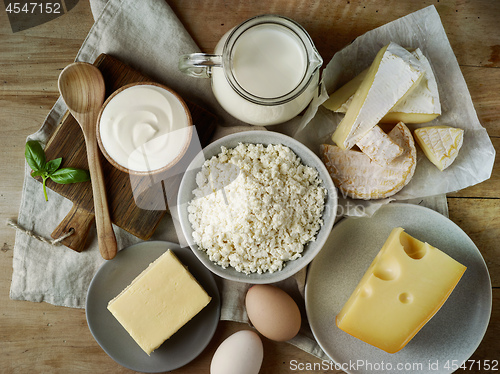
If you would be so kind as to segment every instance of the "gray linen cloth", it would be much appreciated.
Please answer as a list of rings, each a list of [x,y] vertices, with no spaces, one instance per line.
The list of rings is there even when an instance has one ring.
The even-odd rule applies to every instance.
[[[197,103],[216,113],[226,125],[238,125],[234,127],[222,127],[217,130],[215,137],[220,137],[228,133],[248,129],[230,118],[217,104],[211,92],[209,81],[185,76],[177,70],[178,57],[182,54],[196,52],[200,50],[166,3],[158,0],[91,0],[92,11],[96,21],[76,57],[77,61],[93,62],[100,53],[111,54],[178,92],[186,99]],[[84,309],[87,289],[93,276],[104,261],[100,256],[94,231],[90,232],[88,247],[83,253],[77,253],[63,246],[56,247],[39,241],[18,230],[14,246],[13,273],[10,294],[12,300],[44,301],[56,305]],[[18,223],[25,228],[48,238],[53,230],[71,208],[72,203],[49,190],[49,201],[45,203],[40,184],[29,175],[30,169],[26,166]],[[305,317],[304,292],[306,273],[306,269],[277,285],[292,295],[301,308],[304,322],[301,331],[290,343],[322,359],[328,359],[314,339]],[[221,319],[249,323],[244,306],[244,297],[250,285],[223,280],[217,277],[222,300]],[[38,132],[27,137],[45,143],[61,121],[66,109],[64,102],[59,98]],[[152,239],[179,242],[171,217],[167,215],[161,222]],[[427,206],[447,215],[446,196],[440,196],[413,203]],[[139,239],[114,226],[119,249],[141,241]]]

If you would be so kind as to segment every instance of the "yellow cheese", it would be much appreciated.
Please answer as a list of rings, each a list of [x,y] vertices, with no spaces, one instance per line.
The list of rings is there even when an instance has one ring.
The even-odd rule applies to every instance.
[[[157,348],[197,314],[210,302],[211,298],[177,258],[172,251],[168,250],[137,277],[119,295],[109,302],[108,309],[138,344],[148,355]]]
[[[443,252],[406,234],[402,228],[395,228],[370,266],[354,291],[336,318],[336,323],[339,328],[357,338],[389,353],[395,353],[402,349],[435,314],[445,302],[461,278],[466,268]]]
[[[369,69],[366,69],[363,71],[350,81],[337,90],[332,93],[329,97],[323,104],[324,107],[330,110],[335,112],[346,113],[355,93],[363,81],[367,74]]]
[[[332,136],[332,140],[342,149],[350,149],[390,111],[395,105],[406,97],[416,87],[423,77],[425,72],[417,58],[405,49],[393,42],[379,51],[362,82],[356,91],[345,116],[339,124]]]

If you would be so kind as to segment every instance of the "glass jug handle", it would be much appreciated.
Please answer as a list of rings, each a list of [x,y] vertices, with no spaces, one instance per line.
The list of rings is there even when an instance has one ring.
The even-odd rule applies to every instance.
[[[211,78],[212,72],[212,67],[222,67],[222,55],[199,53],[190,54],[182,55],[179,60],[179,68],[181,72],[190,76],[198,78]]]

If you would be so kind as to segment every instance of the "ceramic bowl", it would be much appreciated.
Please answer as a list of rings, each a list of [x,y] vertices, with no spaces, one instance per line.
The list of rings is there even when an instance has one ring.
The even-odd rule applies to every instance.
[[[98,116],[96,134],[99,147],[104,156],[108,161],[112,165],[119,170],[132,175],[145,176],[162,173],[170,169],[180,161],[186,152],[192,139],[193,131],[193,124],[190,112],[187,105],[180,95],[171,89],[163,85],[153,82],[138,82],[123,86],[112,93],[103,104]],[[108,106],[112,103],[116,101],[119,96],[125,92],[140,86],[153,86],[165,92],[168,97],[178,102],[187,121],[188,125],[183,136],[183,143],[179,144],[178,151],[170,161],[160,166],[147,171],[134,169],[135,168],[128,167],[114,159],[107,147],[111,146],[112,140],[106,140],[102,138],[101,129],[103,125],[101,119]],[[129,107],[126,115],[130,117],[137,116],[137,112],[148,110],[149,103],[146,98],[137,95],[136,100],[133,104],[133,107]],[[171,132],[169,136],[175,136]]]
[[[290,277],[302,269],[313,260],[316,255],[321,249],[329,235],[335,221],[337,208],[337,192],[325,166],[316,154],[304,145],[291,137],[273,131],[246,131],[226,136],[208,145],[202,152],[190,165],[181,182],[178,197],[177,210],[181,228],[185,238],[193,252],[206,267],[215,274],[226,279],[241,282],[256,284],[274,283]],[[221,147],[232,148],[236,147],[239,143],[267,144],[282,144],[292,149],[305,165],[315,168],[318,172],[323,185],[327,190],[327,196],[325,200],[325,207],[322,217],[324,223],[316,235],[316,240],[306,244],[301,257],[286,263],[282,270],[273,272],[255,273],[247,274],[236,271],[233,267],[224,268],[211,261],[205,251],[199,249],[192,236],[193,230],[188,218],[188,203],[193,197],[193,190],[197,189],[196,178],[196,171],[200,169],[204,161],[220,153]]]

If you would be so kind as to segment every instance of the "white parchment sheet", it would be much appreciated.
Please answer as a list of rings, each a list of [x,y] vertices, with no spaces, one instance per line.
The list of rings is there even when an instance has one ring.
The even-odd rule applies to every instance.
[[[424,55],[429,59],[437,81],[442,109],[442,114],[432,121],[427,123],[407,126],[412,130],[418,127],[440,125],[445,125],[465,129],[463,146],[457,158],[450,167],[441,172],[428,159],[417,146],[418,158],[416,171],[410,183],[398,193],[388,199],[366,201],[341,198],[339,203],[345,215],[356,215],[371,214],[380,206],[392,200],[407,200],[449,193],[471,186],[486,180],[491,176],[495,155],[495,150],[486,131],[479,122],[469,91],[438,14],[433,5],[416,12],[370,31],[357,38],[348,46],[336,53],[323,71],[323,85],[321,94],[310,106],[295,130],[294,137],[302,142],[319,155],[319,145],[323,143],[333,144],[330,138],[336,127],[344,115],[330,111],[321,105],[329,95],[370,66],[377,52],[385,45],[394,42],[406,48],[420,48]]]

